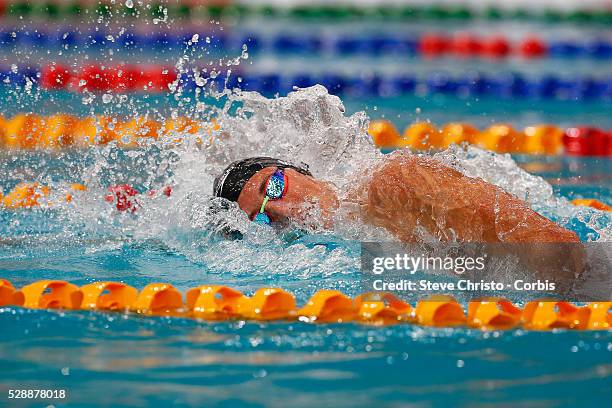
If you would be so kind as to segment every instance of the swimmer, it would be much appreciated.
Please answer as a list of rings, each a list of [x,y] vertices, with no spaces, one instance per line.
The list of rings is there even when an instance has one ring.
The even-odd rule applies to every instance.
[[[398,151],[387,156],[383,162],[373,169],[367,181],[357,185],[342,201],[331,184],[318,180],[305,168],[277,159],[266,157],[249,158],[232,163],[216,179],[213,187],[214,195],[235,202],[253,221],[265,223],[292,221],[312,225],[314,219],[319,221],[319,228],[332,229],[334,216],[343,203],[357,209],[354,215],[366,223],[384,228],[400,240],[406,242],[417,242],[425,232],[441,241],[531,243],[544,243],[581,242],[576,234],[558,225],[532,210],[526,202],[481,179],[471,178],[433,158],[415,155],[405,151]]]
[[[422,242],[433,237],[441,242],[508,243],[513,244],[488,249],[499,255],[514,254],[526,268],[539,278],[556,281],[559,293],[569,293],[577,279],[585,269],[585,256],[577,235],[535,212],[522,200],[483,180],[469,177],[433,158],[415,155],[405,151],[398,151],[389,155],[365,177],[367,181],[356,184],[345,198],[340,198],[331,184],[318,180],[305,168],[280,160],[267,157],[249,158],[232,163],[215,180],[213,187],[214,196],[234,201],[253,221],[266,224],[292,222],[302,226],[329,229],[333,228],[335,217],[342,205],[355,210],[347,212],[351,218],[385,229],[404,243]]]

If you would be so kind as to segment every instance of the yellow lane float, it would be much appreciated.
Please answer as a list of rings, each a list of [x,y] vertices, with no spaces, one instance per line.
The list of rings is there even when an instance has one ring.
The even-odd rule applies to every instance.
[[[476,144],[479,133],[479,130],[470,124],[462,123],[448,123],[441,129],[442,139],[441,148],[445,149],[454,144],[460,144],[464,142],[470,144]]]
[[[181,142],[184,134],[195,135],[203,131],[210,136],[221,128],[214,120],[207,124],[184,117],[171,118],[162,122],[144,117],[128,119],[102,115],[79,118],[71,115],[61,113],[48,116],[42,116],[31,113],[21,113],[9,118],[0,117],[0,147],[8,149],[32,149],[36,148],[53,149],[76,147],[82,148],[116,142],[120,147],[129,148],[137,147],[145,143],[166,137],[172,137],[174,141]],[[195,141],[201,143],[201,137]]]
[[[403,137],[406,141],[406,145],[411,147],[416,150],[426,150],[432,148],[439,149],[444,145],[442,133],[433,125],[427,122],[417,122],[404,130]]]

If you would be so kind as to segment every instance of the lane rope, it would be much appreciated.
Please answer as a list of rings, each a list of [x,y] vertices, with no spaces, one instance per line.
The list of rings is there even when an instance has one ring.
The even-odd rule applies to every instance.
[[[371,122],[368,131],[377,146],[384,149],[390,149],[408,147],[415,150],[446,149],[451,145],[464,143],[478,146],[485,149],[501,153],[545,155],[556,155],[561,154],[577,156],[595,156],[612,157],[612,129],[608,130],[585,126],[579,127],[571,127],[564,129],[557,126],[545,124],[529,126],[519,131],[508,124],[494,124],[483,130],[479,129],[471,124],[458,122],[446,124],[439,128],[428,122],[420,122],[409,125],[401,135],[392,122],[385,120],[376,120]]]
[[[149,92],[191,92],[204,89],[221,91],[225,89],[238,89],[258,92],[267,96],[289,93],[296,86],[302,88],[320,84],[326,87],[331,94],[354,97],[389,97],[413,94],[421,96],[439,94],[450,95],[461,98],[492,97],[506,99],[553,99],[579,101],[598,101],[607,102],[612,100],[612,77],[594,77],[590,75],[573,77],[565,77],[552,74],[534,78],[511,72],[488,74],[477,72],[468,72],[462,75],[452,75],[443,71],[435,71],[422,76],[406,73],[383,75],[376,73],[365,75],[351,75],[330,72],[317,74],[301,73],[294,74],[274,73],[236,72],[228,77],[223,72],[213,78],[204,72],[179,73],[168,67],[125,65],[110,66],[91,64],[82,67],[72,68],[59,64],[50,64],[43,67],[22,66],[0,67],[0,85],[16,88],[41,86],[45,89],[100,92],[114,91],[120,93]]]
[[[127,19],[179,19],[199,21],[213,19],[237,19],[255,17],[319,21],[332,20],[338,22],[360,20],[383,21],[470,21],[476,19],[495,21],[503,20],[534,21],[550,23],[606,24],[612,23],[612,9],[563,9],[547,7],[535,9],[517,5],[506,7],[491,6],[483,8],[475,8],[468,5],[421,4],[351,5],[304,4],[300,5],[256,4],[245,2],[230,4],[200,4],[183,1],[175,2],[153,2],[142,5],[134,3],[129,6],[122,2],[94,2],[78,1],[61,3],[40,1],[0,1],[0,17],[8,19],[37,18],[48,20],[95,18],[112,19],[122,18]]]
[[[445,33],[428,33],[398,36],[393,34],[359,35],[345,34],[337,35],[309,34],[301,35],[284,33],[268,36],[255,33],[236,33],[195,31],[163,31],[149,32],[129,30],[122,30],[120,35],[102,30],[88,32],[69,27],[59,27],[51,30],[38,27],[21,27],[12,29],[8,27],[0,30],[0,47],[12,48],[29,47],[48,50],[54,47],[66,51],[82,48],[92,51],[110,49],[119,52],[123,50],[148,50],[157,52],[182,51],[189,47],[224,53],[240,51],[245,44],[249,53],[268,52],[283,54],[351,56],[355,55],[408,57],[412,56],[437,57],[486,58],[495,60],[515,56],[521,57],[526,61],[548,57],[559,58],[589,58],[603,60],[612,59],[612,43],[604,38],[596,38],[580,41],[572,39],[544,39],[531,35],[514,42],[503,35],[479,35],[467,32]]]
[[[216,285],[202,285],[188,290],[185,296],[172,285],[167,283],[152,283],[140,290],[120,282],[96,282],[79,287],[66,281],[58,280],[41,280],[17,289],[7,280],[0,278],[0,307],[15,306],[31,309],[95,310],[109,312],[131,312],[146,316],[173,316],[191,318],[208,321],[219,321],[232,319],[258,321],[300,321],[310,323],[344,323],[353,322],[371,325],[412,324],[434,327],[453,327],[464,326],[486,330],[501,330],[521,327],[528,330],[568,329],[573,330],[610,330],[612,322],[612,302],[591,302],[579,307],[568,302],[551,300],[536,300],[528,302],[522,308],[503,298],[476,299],[469,302],[466,311],[453,297],[437,295],[420,301],[414,307],[393,294],[379,292],[362,294],[353,300],[338,290],[319,289],[301,308],[297,305],[294,295],[280,288],[260,288],[251,296],[246,296],[241,292],[228,286]]]
[[[46,116],[29,113],[20,113],[10,117],[0,116],[0,149],[52,149],[85,148],[116,142],[120,148],[136,148],[157,140],[170,140],[178,144],[190,137],[198,146],[205,140],[212,140],[220,135],[221,127],[217,122],[200,122],[186,117],[168,118],[162,121],[145,117],[123,119],[115,116],[91,116],[82,118],[62,113]],[[468,143],[499,153],[545,155],[612,156],[612,129],[608,130],[588,126],[563,128],[546,124],[529,126],[521,130],[514,129],[511,125],[500,123],[481,130],[468,123],[449,123],[439,127],[427,122],[420,122],[409,125],[401,134],[389,120],[373,120],[367,130],[378,148],[389,149],[408,147],[415,150],[445,149],[454,144]]]

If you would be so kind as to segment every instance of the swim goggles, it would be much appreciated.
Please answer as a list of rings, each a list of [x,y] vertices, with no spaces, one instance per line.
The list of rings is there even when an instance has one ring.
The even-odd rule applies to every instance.
[[[282,198],[286,192],[288,183],[283,168],[276,170],[267,181],[265,191],[265,197],[263,201],[258,214],[254,217],[253,221],[261,224],[270,225],[271,221],[269,215],[265,212],[265,208],[269,200],[276,200]]]

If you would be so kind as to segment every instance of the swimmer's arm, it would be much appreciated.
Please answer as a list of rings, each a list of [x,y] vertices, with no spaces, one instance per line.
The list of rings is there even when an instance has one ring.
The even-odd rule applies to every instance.
[[[455,240],[477,242],[580,242],[576,234],[560,226],[531,210],[525,202],[495,186],[480,179],[470,178],[432,158],[421,157],[404,152],[399,152],[390,156],[385,163],[375,171],[367,190],[367,199],[363,209],[365,219],[375,225],[384,227],[403,241],[412,242],[425,231],[443,241]]]

